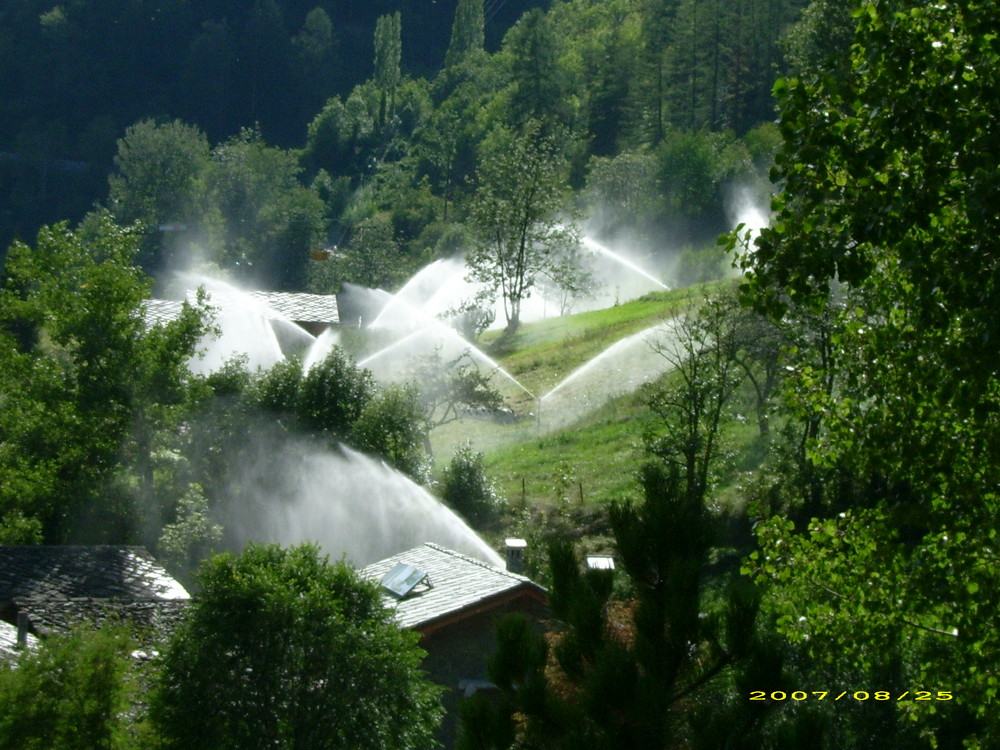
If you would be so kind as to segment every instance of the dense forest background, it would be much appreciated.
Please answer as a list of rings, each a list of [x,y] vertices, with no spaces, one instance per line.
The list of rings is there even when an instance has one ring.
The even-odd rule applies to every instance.
[[[477,149],[499,124],[517,128],[533,117],[563,129],[574,188],[581,188],[603,159],[661,148],[657,162],[618,164],[648,181],[634,214],[617,220],[677,234],[678,243],[709,240],[726,226],[717,185],[753,168],[738,161],[750,159],[762,175],[777,144],[772,136],[748,137],[746,154],[733,151],[732,144],[775,116],[770,85],[787,64],[778,43],[804,3],[794,0],[757,0],[753,3],[628,0],[547,3],[501,0],[483,3],[464,21],[455,2],[304,3],[261,0],[252,3],[104,2],[77,0],[65,3],[7,2],[0,6],[0,78],[6,85],[0,108],[0,247],[16,237],[30,241],[41,225],[63,219],[77,220],[108,195],[108,175],[129,176],[118,144],[131,125],[182,122],[197,130],[211,149],[251,133],[253,142],[285,157],[285,170],[325,204],[301,209],[299,224],[309,224],[292,269],[272,261],[261,283],[303,287],[305,282],[304,244],[347,245],[362,221],[389,217],[392,241],[416,257],[432,252],[448,220],[457,189],[473,181]],[[184,216],[175,182],[173,203],[151,212],[133,207],[168,187],[132,184],[110,198],[122,220],[205,228],[205,195],[191,195]],[[614,165],[604,165],[592,179],[613,189]],[[166,167],[181,144],[156,146]],[[364,226],[385,244],[384,226]],[[376,21],[399,18],[377,31]]]

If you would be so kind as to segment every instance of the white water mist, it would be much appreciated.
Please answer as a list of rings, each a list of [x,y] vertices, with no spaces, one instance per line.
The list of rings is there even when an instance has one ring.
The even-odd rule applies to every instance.
[[[671,362],[656,351],[656,346],[662,346],[675,335],[673,321],[664,321],[616,342],[573,372],[539,400],[539,423],[541,431],[546,432],[566,427],[616,397],[636,390],[642,385],[653,380],[672,368]]]
[[[378,461],[345,447],[331,451],[302,439],[262,437],[259,445],[233,473],[230,498],[223,513],[223,521],[235,544],[256,541],[288,545],[314,541],[335,559],[344,556],[354,565],[362,566],[430,541],[502,567],[501,557],[470,529],[456,514],[406,476]]]

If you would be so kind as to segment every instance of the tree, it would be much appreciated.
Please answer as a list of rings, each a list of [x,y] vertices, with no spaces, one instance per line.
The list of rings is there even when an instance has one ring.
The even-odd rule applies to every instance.
[[[482,51],[484,44],[484,5],[483,0],[459,0],[456,9],[456,13],[451,32],[451,39],[445,56],[445,67],[451,67],[460,63],[471,53]]]
[[[115,628],[105,627],[98,630],[83,628],[47,638],[38,648],[22,652],[14,665],[0,664],[0,749],[5,750],[46,750],[57,747],[63,750],[123,750],[141,745],[133,744],[129,719],[135,716],[133,703],[138,692],[134,676],[135,666],[130,656],[134,646],[128,633]]]
[[[484,454],[472,450],[471,444],[467,441],[455,449],[450,463],[444,470],[442,481],[442,499],[453,509],[479,528],[496,516],[500,503],[496,488],[486,475]]]
[[[209,556],[222,539],[223,528],[210,518],[208,501],[199,485],[192,484],[178,502],[177,507],[176,519],[163,527],[157,550],[175,575],[183,579],[184,583],[188,583],[201,562]]]
[[[611,571],[582,570],[571,544],[559,540],[550,545],[549,556],[553,582],[549,603],[561,626],[546,639],[532,631],[522,619],[506,620],[497,628],[498,648],[490,663],[490,676],[502,694],[495,712],[479,701],[464,709],[464,748],[542,747],[587,750],[614,748],[657,750],[668,747],[761,747],[762,730],[775,706],[748,709],[746,699],[725,702],[723,698],[755,684],[753,689],[774,690],[784,685],[782,656],[758,629],[758,601],[753,591],[734,581],[709,581],[706,574],[713,527],[700,498],[693,496],[677,472],[652,463],[641,473],[645,499],[638,503],[615,502],[609,512],[620,564],[628,578],[629,597],[617,597]],[[697,707],[700,701],[710,702],[713,709],[707,717]],[[492,727],[488,735],[479,731],[477,725]]]
[[[493,373],[485,374],[475,362],[468,350],[449,361],[443,361],[439,351],[415,358],[405,376],[419,389],[420,417],[425,437],[425,445],[428,455],[432,455],[429,435],[432,430],[455,421],[461,417],[463,409],[488,413],[496,412],[504,405],[503,397],[490,382]]]
[[[109,177],[109,199],[110,209],[118,221],[124,224],[142,222],[148,233],[144,239],[140,264],[149,272],[156,272],[165,261],[163,243],[158,227],[167,224],[181,225],[199,221],[202,205],[199,181],[208,165],[209,147],[206,136],[197,128],[177,120],[161,124],[151,120],[144,120],[129,127],[119,141],[114,161],[116,172]]]
[[[715,466],[723,453],[721,428],[734,396],[746,377],[738,356],[741,342],[735,335],[737,321],[732,309],[722,299],[706,300],[699,310],[690,310],[674,319],[670,331],[652,343],[653,349],[672,365],[671,382],[653,393],[649,401],[650,409],[659,418],[648,437],[651,451],[677,470],[683,478],[685,490],[701,502],[708,495]]]
[[[307,13],[301,29],[292,39],[298,70],[298,84],[302,93],[302,102],[301,109],[303,122],[314,116],[334,90],[339,67],[336,52],[337,45],[334,33],[333,23],[325,10],[321,7],[315,7]]]
[[[426,472],[428,454],[423,451],[428,439],[425,431],[419,394],[415,385],[408,384],[403,386],[390,386],[382,390],[364,405],[358,418],[352,426],[352,444],[360,450],[383,457],[393,467],[419,480]]]
[[[559,36],[550,16],[540,8],[533,8],[525,13],[505,37],[501,57],[509,68],[512,81],[508,91],[507,118],[511,126],[528,128],[533,120],[570,126],[572,118],[568,82],[559,57],[566,41]]]
[[[177,321],[150,329],[142,317],[142,302],[149,295],[150,282],[132,263],[139,243],[137,230],[118,227],[105,212],[93,215],[75,232],[64,224],[42,230],[34,247],[15,242],[8,257],[5,284],[0,293],[0,359],[4,376],[0,386],[4,408],[0,413],[0,517],[14,509],[41,522],[44,538],[49,544],[98,537],[105,543],[134,541],[141,515],[155,512],[151,455],[154,435],[182,415],[187,397],[186,364],[204,330],[200,312],[188,304]]]
[[[210,166],[202,176],[207,188],[208,196],[222,224],[219,253],[221,264],[240,276],[277,289],[300,288],[304,282],[305,268],[310,252],[321,248],[325,235],[325,208],[319,196],[300,182],[301,169],[292,153],[266,145],[258,131],[246,129],[213,149]]]
[[[661,213],[659,202],[660,192],[657,185],[657,162],[653,155],[647,152],[625,151],[612,158],[593,157],[588,164],[587,184],[583,196],[586,202],[589,220],[596,223],[602,235],[613,236],[618,232],[633,232],[651,244],[651,238]]]
[[[380,93],[380,103],[377,123],[380,131],[384,132],[395,115],[396,92],[401,80],[400,62],[401,58],[401,19],[399,11],[395,13],[379,17],[375,31],[375,55],[373,80]]]
[[[519,135],[502,130],[483,158],[478,177],[479,186],[473,200],[470,216],[475,236],[475,246],[467,259],[472,280],[483,282],[502,295],[508,332],[513,332],[519,327],[522,301],[527,298],[540,275],[557,273],[555,282],[566,281],[557,272],[561,263],[580,252],[576,228],[564,213],[566,185],[558,146],[554,137],[542,134],[540,125],[533,121]]]
[[[186,621],[169,643],[151,703],[151,716],[167,748],[205,749],[212,748],[384,748],[420,750],[434,745],[433,731],[441,716],[436,689],[419,668],[423,652],[415,646],[418,635],[401,629],[382,603],[378,588],[342,563],[332,565],[311,545],[288,548],[250,545],[240,556],[227,554],[214,557],[199,571],[199,594]]]
[[[384,215],[377,215],[358,223],[354,230],[350,245],[334,262],[338,265],[340,282],[348,282],[375,289],[386,289],[393,288],[403,281],[401,262],[404,258],[399,244],[394,235],[393,227]]]
[[[675,19],[679,0],[642,0],[640,6],[644,52],[642,61],[643,75],[639,83],[646,122],[644,130],[648,133],[646,140],[654,146],[658,145],[665,132],[665,117],[664,108],[667,84],[666,53],[672,39],[676,34]]]
[[[856,23],[851,12],[852,6],[842,0],[813,0],[803,9],[800,19],[787,29],[780,40],[792,75],[801,78],[832,73],[842,77],[851,75],[851,47]]]
[[[376,386],[370,371],[359,368],[341,347],[335,346],[323,361],[313,366],[304,376],[299,384],[295,407],[296,416],[307,429],[341,439],[349,435],[352,426],[361,415],[366,404],[375,396]]]
[[[858,11],[849,77],[825,70],[816,76],[779,82],[784,143],[777,170],[784,186],[773,223],[743,260],[748,295],[761,309],[793,319],[831,309],[828,366],[800,365],[791,371],[792,414],[815,424],[802,449],[810,467],[829,478],[823,501],[803,523],[777,518],[759,526],[760,549],[746,568],[774,588],[779,630],[821,663],[871,674],[893,687],[947,684],[949,693],[930,711],[905,701],[895,703],[900,715],[916,721],[935,743],[990,748],[1000,737],[996,707],[1000,685],[993,668],[1000,657],[996,555],[1000,388],[995,367],[1000,350],[997,261],[1000,218],[988,207],[997,204],[995,117],[1000,57],[993,42],[1000,11],[990,4],[957,2],[934,5],[896,0],[864,4]],[[882,661],[887,642],[899,643],[902,657],[890,670]]]

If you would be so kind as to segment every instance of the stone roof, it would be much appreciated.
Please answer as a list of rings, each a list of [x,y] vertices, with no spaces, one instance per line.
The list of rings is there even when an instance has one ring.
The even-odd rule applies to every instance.
[[[256,291],[251,293],[252,296],[265,302],[270,308],[289,320],[298,322],[334,324],[339,322],[339,313],[336,295],[321,295],[301,293],[273,292]]]
[[[100,598],[119,598],[133,600],[164,600],[189,599],[189,593],[142,547],[98,545],[88,546],[24,546],[0,545],[0,601],[29,597],[36,599],[65,599],[77,597]]]
[[[79,597],[64,599],[36,599],[32,598],[16,599],[13,603],[17,611],[28,615],[30,631],[44,637],[55,633],[64,632],[81,625],[100,627],[107,624],[118,624],[127,623],[136,632],[143,643],[156,641],[170,633],[183,621],[190,604],[189,599],[131,601],[119,599],[107,599]]]
[[[542,601],[545,599],[545,590],[524,576],[518,575],[432,543],[427,543],[421,546],[369,565],[360,570],[361,576],[377,582],[399,563],[408,564],[426,573],[429,585],[421,584],[406,596],[399,598],[383,589],[385,605],[395,609],[398,621],[403,627],[421,630],[432,629],[443,621],[475,613],[522,593]]]
[[[164,325],[177,319],[180,315],[182,308],[182,301],[178,300],[148,299],[143,302],[143,312],[146,325],[150,327],[157,325]]]
[[[17,644],[17,627],[4,621],[0,621],[0,660],[11,660],[16,659],[18,653]],[[36,648],[38,643],[37,637],[29,633],[27,636],[27,648]]]
[[[27,615],[31,632],[43,636],[87,623],[97,626],[116,621],[126,621],[140,631],[140,640],[155,640],[173,629],[182,618],[191,598],[188,593],[143,547],[102,545],[86,546],[24,546],[0,545],[0,617],[13,624],[18,613]]]
[[[254,308],[258,303],[265,317],[281,318],[300,323],[316,323],[335,324],[339,323],[339,310],[336,295],[320,295],[303,293],[252,291],[252,292],[227,294],[223,292],[211,293],[208,303],[220,308],[246,306],[248,300],[253,300]],[[145,320],[149,326],[167,323],[179,317],[183,303],[179,300],[148,299],[143,302]],[[189,294],[188,302],[194,302],[193,294]]]

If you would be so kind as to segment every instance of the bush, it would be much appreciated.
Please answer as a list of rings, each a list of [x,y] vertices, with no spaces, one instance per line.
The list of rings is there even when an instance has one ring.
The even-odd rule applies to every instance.
[[[395,468],[421,481],[425,472],[424,433],[421,427],[422,421],[421,409],[417,389],[412,385],[388,387],[366,403],[352,429],[352,444],[360,450],[380,456]]]
[[[0,750],[75,750],[117,750],[133,746],[129,723],[129,710],[132,705],[134,680],[130,680],[132,641],[124,631],[106,626],[98,631],[81,628],[66,635],[49,637],[38,649],[22,652],[15,666],[0,666]]]
[[[481,526],[494,519],[499,509],[500,501],[493,483],[486,475],[484,457],[482,453],[474,452],[470,444],[467,442],[455,449],[450,465],[444,470],[442,495],[445,502],[475,526]]]

